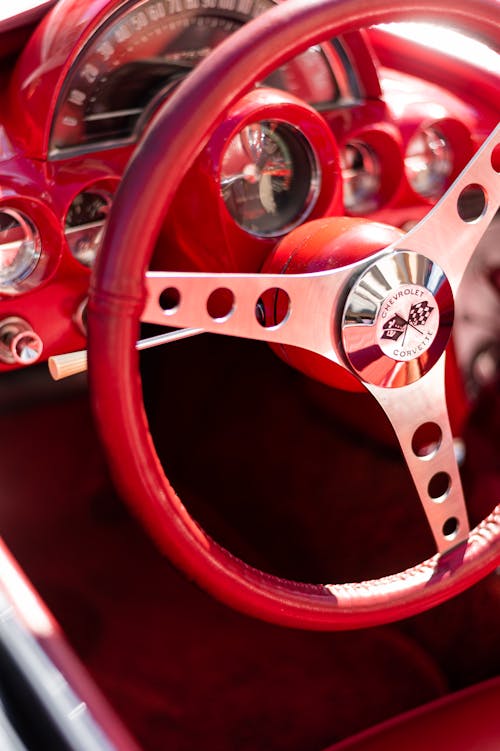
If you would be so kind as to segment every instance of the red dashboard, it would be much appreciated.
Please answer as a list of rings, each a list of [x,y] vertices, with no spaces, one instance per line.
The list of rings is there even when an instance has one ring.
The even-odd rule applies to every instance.
[[[273,1],[158,2],[151,0],[136,2],[64,0],[37,25],[13,30],[5,22],[0,114],[0,341],[0,370],[10,370],[50,356],[86,347],[85,309],[90,272],[113,196],[131,154],[157,109],[201,58],[250,18],[263,13]],[[397,44],[387,44],[387,33],[354,32],[306,50],[273,73],[229,112],[186,176],[165,221],[154,260],[154,268],[257,272],[282,236],[305,220],[330,215],[365,216],[407,229],[422,217],[455,178],[496,120],[494,106],[480,91],[452,91],[449,75],[437,84],[398,71]],[[385,66],[372,55],[375,43]]]
[[[0,372],[4,381],[0,456],[3,496],[0,556],[0,734],[10,727],[15,749],[113,748],[136,751],[136,746],[77,662],[39,598],[43,598],[87,669],[145,749],[265,750],[416,748],[498,748],[500,728],[493,707],[499,696],[500,534],[499,473],[500,273],[498,250],[500,175],[498,0],[46,0],[18,0],[16,12],[0,8]],[[349,741],[352,735],[397,714],[400,718]],[[89,373],[61,385],[49,380],[87,369]],[[24,580],[11,556],[20,561],[33,586]]]

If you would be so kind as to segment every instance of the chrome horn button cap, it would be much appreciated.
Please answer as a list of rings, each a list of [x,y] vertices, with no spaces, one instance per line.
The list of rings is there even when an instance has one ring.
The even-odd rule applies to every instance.
[[[453,322],[454,308],[452,291],[444,272],[437,264],[424,256],[414,252],[399,250],[373,263],[355,283],[348,296],[342,319],[342,341],[348,363],[365,382],[387,388],[401,387],[420,379],[439,360],[448,342]]]

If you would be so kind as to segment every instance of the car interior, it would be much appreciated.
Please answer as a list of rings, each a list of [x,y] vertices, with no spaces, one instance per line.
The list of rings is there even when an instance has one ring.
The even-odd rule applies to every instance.
[[[7,751],[418,751],[497,751],[500,746],[500,217],[500,7],[497,0],[46,0],[17,0],[0,8],[0,465],[2,473],[0,563],[0,749]]]

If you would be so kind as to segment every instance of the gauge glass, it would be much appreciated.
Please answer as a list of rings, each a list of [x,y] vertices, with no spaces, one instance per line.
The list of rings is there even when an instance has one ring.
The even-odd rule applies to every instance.
[[[15,286],[29,275],[34,269],[40,256],[41,248],[40,236],[33,223],[22,212],[8,208],[1,208],[0,213],[0,291],[15,291]]]
[[[70,206],[65,221],[65,234],[68,245],[74,257],[85,266],[89,267],[93,265],[102,239],[105,221],[111,205],[111,195],[105,191],[97,190],[89,191],[79,193]]]
[[[371,147],[361,142],[353,142],[345,146],[341,153],[341,159],[343,186],[344,203],[346,210],[353,214],[361,214],[377,209],[381,183],[380,164],[378,157]]]
[[[453,167],[453,161],[451,148],[446,138],[437,128],[430,127],[418,132],[410,141],[407,148],[405,159],[405,167],[408,179],[413,189],[422,196],[434,198],[440,195],[444,190],[449,180]]]
[[[96,30],[76,59],[61,90],[52,126],[49,151],[52,158],[57,158],[71,151],[90,151],[98,144],[103,148],[134,141],[157,107],[175,88],[185,75],[215,47],[249,20],[272,7],[272,0],[142,0],[123,5]],[[273,73],[268,84],[286,90],[312,104],[334,101],[339,95],[333,72],[320,46],[314,46]]]
[[[304,136],[295,128],[287,123],[275,121],[263,121],[247,125],[230,142],[223,155],[220,179],[221,192],[227,209],[238,225],[250,233],[261,236],[274,236],[283,234],[302,222],[311,211],[319,193],[320,181],[319,167],[311,146]]]

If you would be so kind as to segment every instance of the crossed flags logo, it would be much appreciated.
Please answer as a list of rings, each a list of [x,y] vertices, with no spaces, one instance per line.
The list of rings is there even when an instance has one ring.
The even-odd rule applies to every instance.
[[[434,308],[430,306],[427,301],[422,301],[411,306],[409,314],[408,323],[411,326],[415,328],[425,325],[431,313]]]
[[[383,327],[384,331],[381,338],[391,340],[397,342],[404,333],[409,325],[418,331],[420,326],[424,326],[434,308],[429,305],[425,300],[411,306],[407,321],[397,313],[385,323]]]
[[[399,315],[397,314],[390,319],[385,323],[383,327],[384,331],[382,338],[391,340],[398,341],[399,337],[403,334],[408,324],[408,322]]]

